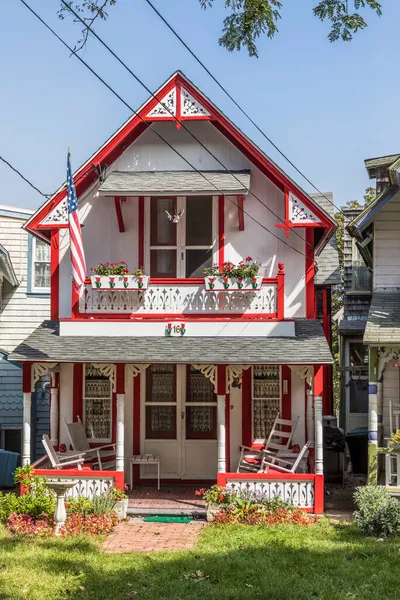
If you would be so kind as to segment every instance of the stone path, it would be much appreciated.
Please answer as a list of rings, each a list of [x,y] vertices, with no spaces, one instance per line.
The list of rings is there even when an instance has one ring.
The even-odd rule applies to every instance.
[[[201,498],[195,495],[195,490],[203,486],[190,484],[174,485],[168,485],[162,484],[159,491],[155,485],[142,485],[134,486],[132,490],[128,491],[129,501],[129,508],[134,509],[145,509],[175,510],[178,512],[183,510],[195,512],[204,511],[205,503]]]
[[[101,549],[103,552],[114,553],[133,552],[137,551],[142,552],[190,550],[196,545],[197,539],[205,524],[198,522],[191,522],[186,524],[176,523],[159,523],[145,522],[137,519],[133,519],[126,522],[120,523],[102,544]]]

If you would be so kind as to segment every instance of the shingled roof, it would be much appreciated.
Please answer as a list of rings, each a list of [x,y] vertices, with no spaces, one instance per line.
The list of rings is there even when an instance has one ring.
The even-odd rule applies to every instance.
[[[315,285],[337,285],[341,282],[341,278],[337,245],[336,233],[333,234],[325,247],[317,259],[317,267],[315,277]],[[323,210],[334,218],[335,208],[333,204],[333,195],[330,191],[324,194],[311,194],[311,196]]]
[[[364,343],[372,345],[391,344],[400,344],[400,293],[390,293],[376,292],[373,294],[364,336]]]
[[[110,362],[216,364],[332,364],[332,357],[320,323],[314,320],[295,320],[295,337],[236,337],[233,341],[232,337],[138,337],[60,336],[58,321],[45,321],[21,344],[10,355],[8,359],[18,361],[65,362]]]

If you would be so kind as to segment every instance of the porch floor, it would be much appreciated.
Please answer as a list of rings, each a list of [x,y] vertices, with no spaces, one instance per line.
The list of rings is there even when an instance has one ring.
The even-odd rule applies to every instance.
[[[129,498],[128,511],[131,514],[187,514],[196,515],[201,517],[205,515],[205,502],[199,497],[195,495],[195,491],[204,486],[197,484],[161,484],[161,489],[157,491],[157,485],[135,485],[132,490],[127,492]]]

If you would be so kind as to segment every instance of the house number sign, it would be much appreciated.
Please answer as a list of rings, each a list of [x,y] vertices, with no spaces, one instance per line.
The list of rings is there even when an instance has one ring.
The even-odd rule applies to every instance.
[[[165,335],[168,336],[175,336],[180,337],[186,334],[186,327],[185,323],[178,324],[176,323],[168,323],[165,329]]]

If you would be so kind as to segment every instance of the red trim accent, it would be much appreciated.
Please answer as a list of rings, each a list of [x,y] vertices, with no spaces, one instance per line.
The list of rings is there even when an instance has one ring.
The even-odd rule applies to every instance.
[[[125,392],[125,363],[116,363],[116,393],[119,394],[124,394]]]
[[[277,295],[276,300],[277,316],[278,320],[284,320],[285,308],[285,278],[284,263],[279,262],[278,266],[279,270],[277,276]]]
[[[314,258],[314,229],[310,228],[305,230],[305,243],[306,257],[305,261],[306,277],[306,319],[316,319],[315,300],[315,294],[314,277],[315,273]]]
[[[83,405],[82,407],[83,385],[83,363],[74,363],[73,368],[73,409],[72,420],[75,422],[78,416],[82,419]]]
[[[55,229],[51,231],[51,246],[50,267],[51,289],[51,293],[50,318],[53,320],[57,320],[59,316],[59,229]]]
[[[314,368],[314,396],[324,396],[324,385],[323,370],[323,366],[321,365],[315,365]]]
[[[320,515],[324,514],[324,474],[315,474],[314,493],[314,512],[316,515]]]
[[[153,285],[201,285],[205,283],[204,277],[200,278],[150,278],[149,283]],[[278,276],[274,278],[262,278],[262,284],[278,284]],[[86,277],[85,282],[86,286],[87,285],[91,284],[91,279]],[[106,289],[112,289],[110,288],[103,288]],[[278,264],[283,264],[282,262]]]
[[[252,392],[252,367],[244,371],[242,378],[242,444],[246,446],[251,446],[252,442]]]
[[[116,424],[117,418],[117,404],[116,393],[112,391],[112,413],[111,442],[115,444],[116,442],[116,428],[117,422]]]
[[[179,131],[181,127],[181,124],[182,123],[178,122],[182,120],[181,107],[181,84],[177,82],[176,87],[176,116],[178,120],[176,120],[176,127]]]
[[[220,395],[226,395],[227,391],[226,390],[226,365],[222,364],[218,364],[220,365],[217,365],[217,394]]]
[[[244,211],[243,212],[244,206],[244,196],[242,195],[237,197],[238,211],[238,215],[239,231],[243,231],[245,230]]]
[[[224,215],[225,207],[225,203],[224,196],[219,196],[218,201],[218,256],[219,268],[222,268],[223,264],[225,261],[225,253],[224,249],[225,243],[225,213]]]
[[[289,366],[283,365],[281,370],[282,384],[282,407],[281,411],[283,419],[291,420],[292,416],[291,386],[291,370]],[[283,380],[287,380],[287,392],[285,395],[283,392]]]
[[[65,322],[73,320],[83,322],[88,320],[93,321],[107,321],[111,322],[118,321],[124,322],[135,321],[141,322],[145,321],[158,322],[176,321],[183,322],[223,322],[236,321],[245,322],[258,321],[281,322],[276,313],[266,314],[250,314],[246,313],[240,314],[233,314],[230,316],[220,316],[211,314],[206,317],[201,314],[188,317],[187,314],[168,313],[157,315],[153,313],[139,314],[141,315],[126,313],[122,319],[121,314],[97,313],[79,313],[79,318],[73,317],[59,320]],[[285,319],[284,322],[290,322],[295,319]]]
[[[116,196],[115,198],[114,196],[114,202],[118,225],[120,234],[125,232],[125,228],[124,223],[122,212],[121,203],[127,199],[124,197],[120,197]]]
[[[138,374],[133,381],[133,455],[141,454],[140,439],[141,430],[140,429],[140,421],[141,399],[141,374]],[[133,481],[135,484],[139,483],[140,477],[140,465],[133,465]]]
[[[230,394],[226,394],[225,413],[225,436],[226,450],[225,448],[226,456],[226,471],[230,471],[231,467],[230,452],[230,410],[231,412],[230,403]]]
[[[138,267],[143,269],[144,267],[144,207],[144,197],[142,196],[138,198]]]
[[[30,362],[25,362],[23,363],[22,372],[22,385],[23,393],[31,393],[32,391],[32,378],[31,371],[32,363]]]

